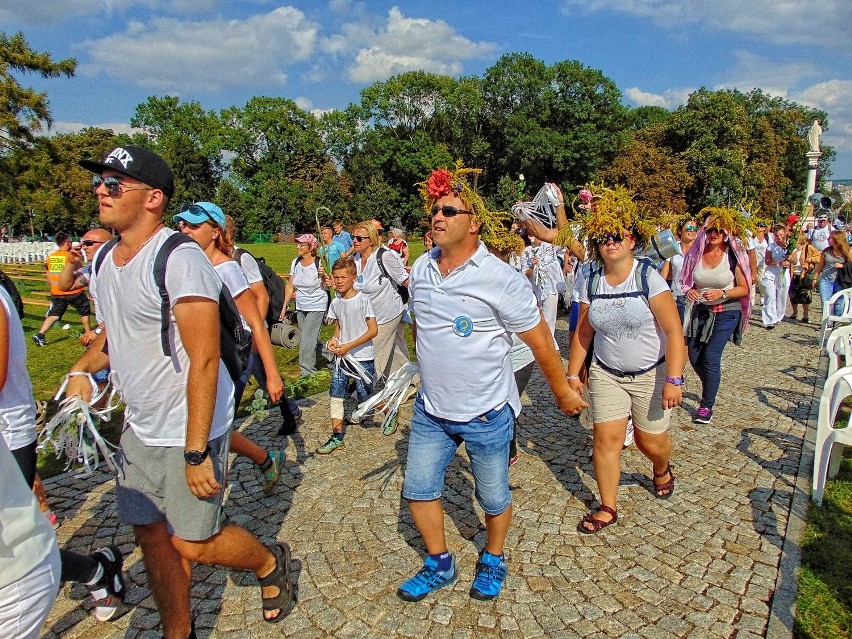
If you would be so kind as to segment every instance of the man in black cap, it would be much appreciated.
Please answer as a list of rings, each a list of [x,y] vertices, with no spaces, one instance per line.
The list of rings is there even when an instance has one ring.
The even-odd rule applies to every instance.
[[[115,384],[126,405],[125,424],[118,455],[117,502],[119,520],[132,525],[143,554],[150,587],[161,615],[165,637],[172,639],[194,637],[190,608],[191,563],[196,562],[254,571],[261,586],[265,621],[278,621],[291,611],[294,601],[289,576],[290,549],[283,541],[267,548],[243,528],[220,525],[230,430],[234,410],[233,383],[220,357],[218,301],[221,281],[197,243],[181,243],[169,254],[165,279],[171,309],[169,332],[171,356],[164,356],[161,341],[161,296],[152,276],[153,263],[163,243],[176,232],[163,226],[163,215],[174,192],[173,172],[161,157],[143,147],[116,148],[101,162],[83,160],[79,165],[94,172],[93,183],[98,200],[101,223],[118,231],[121,239],[103,256],[96,256],[90,283],[98,318],[107,328],[73,367],[71,372],[94,372],[111,365]],[[68,392],[89,399],[90,383],[85,376],[74,375],[69,378]]]

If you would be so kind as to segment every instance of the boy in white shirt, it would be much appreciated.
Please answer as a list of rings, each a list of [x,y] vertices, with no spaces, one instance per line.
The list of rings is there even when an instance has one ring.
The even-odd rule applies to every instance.
[[[375,371],[372,339],[379,333],[375,312],[369,299],[366,295],[353,288],[357,275],[356,265],[352,258],[341,257],[332,266],[332,279],[337,295],[331,302],[327,316],[334,321],[334,334],[327,344],[328,350],[336,356],[330,389],[330,409],[333,434],[326,443],[317,449],[317,454],[327,454],[345,447],[343,426],[344,402],[348,385],[353,382],[360,402],[365,401],[373,391]]]

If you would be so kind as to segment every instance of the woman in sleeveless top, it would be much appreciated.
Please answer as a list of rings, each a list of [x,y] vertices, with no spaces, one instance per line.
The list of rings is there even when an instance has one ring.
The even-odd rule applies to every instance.
[[[840,290],[840,286],[837,281],[837,274],[842,266],[847,262],[852,262],[852,251],[843,231],[832,231],[829,236],[829,245],[822,253],[820,261],[814,272],[814,288],[818,287],[819,293],[823,303],[827,302],[833,294]],[[832,312],[839,315],[842,311],[842,302],[835,302],[835,306]]]
[[[809,243],[807,237],[803,235],[799,239],[796,250],[791,257],[793,276],[790,291],[790,300],[793,312],[790,319],[796,320],[798,316],[798,305],[802,306],[803,312],[801,321],[805,323],[809,322],[809,306],[812,302],[811,293],[813,286],[813,274],[815,266],[819,263],[821,257],[819,251]]]
[[[708,423],[712,420],[713,410],[721,380],[721,357],[726,344],[732,340],[739,344],[743,328],[743,297],[747,308],[750,291],[750,265],[747,254],[737,239],[732,237],[721,221],[710,217],[685,258],[684,268],[681,274],[681,284],[691,309],[687,310],[688,319],[685,324],[685,334],[690,363],[701,381],[702,391],[700,403],[693,420],[697,423]]]

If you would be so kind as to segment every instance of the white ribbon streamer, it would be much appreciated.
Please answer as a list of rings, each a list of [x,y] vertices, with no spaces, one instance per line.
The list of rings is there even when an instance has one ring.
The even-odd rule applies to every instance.
[[[410,362],[402,366],[396,371],[390,375],[384,388],[364,402],[353,412],[352,417],[358,419],[363,417],[378,405],[383,404],[389,408],[387,416],[394,414],[409,395],[408,391],[412,380],[420,371],[418,364]]]
[[[101,455],[111,472],[115,474],[117,470],[114,461],[114,452],[118,447],[105,440],[97,429],[95,419],[110,421],[112,414],[120,405],[115,388],[109,382],[102,391],[89,373],[74,372],[67,375],[54,399],[58,400],[64,393],[71,377],[83,375],[87,376],[92,387],[92,396],[90,401],[86,402],[78,396],[67,397],[60,402],[58,412],[47,424],[39,436],[39,449],[54,448],[58,460],[64,455],[66,459],[65,470],[69,470],[76,463],[82,464],[85,473],[91,475],[99,464]],[[94,406],[106,397],[106,404],[102,409]]]
[[[556,225],[556,209],[560,203],[554,185],[546,182],[531,201],[518,203],[512,206],[511,211],[519,221],[525,221],[534,219],[548,228],[554,228]]]

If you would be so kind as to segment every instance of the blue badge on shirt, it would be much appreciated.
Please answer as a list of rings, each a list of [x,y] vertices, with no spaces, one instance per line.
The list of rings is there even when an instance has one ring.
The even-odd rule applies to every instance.
[[[473,331],[473,322],[469,317],[463,316],[458,316],[453,322],[453,329],[454,333],[462,337],[468,337]]]

